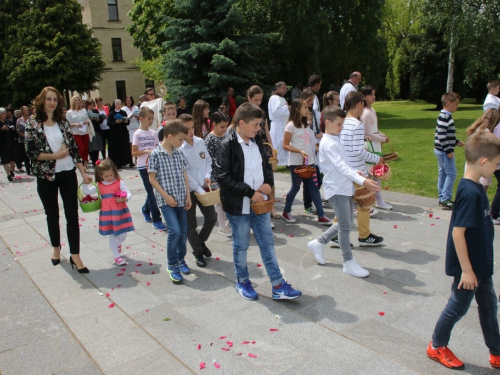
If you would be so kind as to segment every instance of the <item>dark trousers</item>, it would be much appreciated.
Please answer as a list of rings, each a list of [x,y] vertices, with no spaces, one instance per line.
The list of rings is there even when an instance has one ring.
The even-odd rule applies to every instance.
[[[103,159],[106,159],[106,151],[109,144],[109,133],[110,129],[105,130],[101,129],[101,134],[103,145],[103,150],[101,150],[102,156],[103,154]]]
[[[26,169],[27,174],[31,174],[31,161],[27,155],[25,149],[25,144],[23,143],[18,143],[17,146],[16,164],[18,169],[22,169],[22,168],[23,161]]]
[[[139,172],[141,177],[143,181],[143,184],[147,192],[147,196],[144,204],[142,208],[142,211],[147,214],[150,214],[153,222],[161,222],[161,216],[154,193],[153,188],[149,180],[149,175],[147,169],[140,169]]]
[[[457,289],[461,277],[455,277],[452,285],[450,298],[436,325],[433,335],[432,340],[434,347],[442,347],[448,345],[453,327],[467,312],[474,296],[478,306],[479,319],[485,343],[492,355],[500,355],[500,337],[497,317],[498,305],[497,307],[498,300],[494,290],[492,277],[482,279],[478,279],[478,287],[473,290]]]
[[[497,220],[500,216],[500,170],[498,170],[494,172],[494,174],[497,180],[497,189],[491,205],[491,215],[493,219]]]
[[[80,234],[78,218],[78,203],[77,194],[78,184],[75,169],[68,171],[64,171],[56,173],[54,182],[41,178],[37,178],[37,190],[45,211],[49,235],[52,247],[56,247],[60,246],[59,208],[58,202],[58,193],[60,193],[63,203],[66,220],[67,237],[71,254],[79,254],[80,250]]]
[[[197,199],[193,191],[191,194],[192,207],[187,212],[188,236],[188,241],[193,250],[193,254],[197,256],[203,253],[200,245],[204,244],[210,235],[215,225],[217,218],[214,206],[204,207]],[[196,206],[198,206],[204,218],[204,222],[199,234],[197,230]]]
[[[312,199],[311,194],[307,185],[304,185],[303,192],[303,196],[304,208],[307,209],[312,207]],[[319,168],[316,164],[316,175],[317,181],[318,189],[320,189],[322,185],[322,179],[323,177],[319,170]]]

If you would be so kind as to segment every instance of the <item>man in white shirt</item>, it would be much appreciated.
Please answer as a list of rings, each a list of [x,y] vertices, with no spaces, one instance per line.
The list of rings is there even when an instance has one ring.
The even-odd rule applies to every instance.
[[[483,105],[483,109],[485,112],[489,109],[493,108],[499,110],[500,102],[500,100],[497,95],[499,94],[500,88],[500,82],[495,80],[487,83],[488,94]]]
[[[346,97],[348,93],[354,91],[358,91],[358,87],[361,81],[362,77],[361,73],[359,72],[355,72],[351,73],[349,81],[346,82],[341,89],[340,94],[340,108],[344,109],[345,101]]]
[[[277,150],[278,166],[283,166],[287,164],[288,158],[288,151],[283,150],[283,142],[284,128],[289,119],[290,108],[284,96],[287,92],[287,88],[285,82],[279,81],[281,82],[276,83],[275,88],[276,94],[271,96],[268,105],[269,117],[271,121],[271,125],[270,132],[274,149]]]

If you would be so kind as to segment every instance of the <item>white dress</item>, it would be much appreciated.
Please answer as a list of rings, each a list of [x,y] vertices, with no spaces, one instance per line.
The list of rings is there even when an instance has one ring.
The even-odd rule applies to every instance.
[[[283,149],[283,143],[284,129],[289,117],[289,111],[287,103],[285,99],[278,95],[272,95],[268,104],[269,115],[271,122],[270,133],[272,140],[273,147],[277,152],[278,166],[283,166],[287,165],[289,154],[289,152]]]

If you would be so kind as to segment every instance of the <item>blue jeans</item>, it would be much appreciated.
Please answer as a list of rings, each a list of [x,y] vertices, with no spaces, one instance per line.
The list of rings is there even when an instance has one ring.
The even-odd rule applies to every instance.
[[[249,274],[247,266],[247,251],[249,246],[250,228],[252,228],[254,235],[260,249],[261,257],[271,282],[273,286],[279,285],[283,279],[278,264],[274,248],[274,239],[270,223],[270,213],[256,215],[251,209],[249,214],[243,214],[239,216],[226,213],[228,219],[232,229],[233,247],[233,258],[235,270],[238,282],[242,282],[249,278]]]
[[[168,265],[174,265],[183,260],[186,254],[187,230],[187,211],[182,207],[171,207],[168,205],[163,205],[161,210],[167,224],[168,229],[167,244],[167,257]]]
[[[160,212],[158,208],[157,203],[152,186],[149,180],[149,175],[147,169],[140,169],[139,172],[141,177],[143,181],[143,184],[147,192],[147,196],[144,204],[142,208],[143,212],[151,215],[153,222],[161,222],[161,217]]]
[[[452,158],[448,158],[445,152],[434,149],[434,152],[437,158],[438,162],[438,181],[437,185],[438,187],[439,201],[442,202],[446,201],[451,200],[452,196],[452,192],[454,184],[457,174],[456,165],[454,155]]]
[[[310,195],[315,206],[317,211],[318,217],[324,216],[324,212],[320,192],[318,187],[316,173],[313,177],[305,179],[300,178],[294,171],[298,165],[291,165],[290,169],[292,184],[290,189],[287,194],[284,210],[287,214],[291,212],[292,205],[297,193],[300,190],[300,186],[303,180],[305,189],[308,189]]]
[[[312,198],[307,187],[308,186],[304,186],[303,192],[303,196],[304,208],[307,209],[312,207]],[[316,166],[316,176],[313,177],[314,182],[318,184],[318,189],[320,189],[322,185],[322,179],[323,177],[321,173],[320,174],[319,166]]]
[[[494,290],[492,277],[482,279],[478,279],[478,287],[473,290],[457,289],[461,277],[455,277],[452,285],[450,298],[444,310],[438,320],[433,335],[432,340],[434,347],[438,347],[447,346],[454,326],[467,312],[474,296],[478,305],[478,310],[480,323],[486,345],[489,349],[491,354],[496,355],[500,355],[500,337],[497,316],[497,297]]]

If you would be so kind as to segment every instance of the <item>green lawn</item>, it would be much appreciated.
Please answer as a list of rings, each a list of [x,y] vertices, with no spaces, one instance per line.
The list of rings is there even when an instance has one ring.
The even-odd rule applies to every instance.
[[[404,101],[376,102],[374,106],[377,113],[379,122],[379,130],[388,136],[393,144],[395,150],[398,154],[398,159],[389,163],[392,174],[390,180],[382,182],[382,186],[393,191],[437,198],[437,161],[433,152],[434,146],[434,135],[436,123],[439,112],[434,105],[419,101],[415,102]],[[457,138],[466,142],[466,128],[483,114],[482,105],[472,104],[466,100],[460,104],[460,108],[453,115],[457,131]],[[457,146],[455,155],[458,175],[455,187],[463,174],[465,160],[463,148]],[[489,195],[491,200],[496,189],[496,181],[493,177],[494,188],[489,188]],[[390,152],[390,144],[383,144],[384,153]],[[287,173],[287,168],[278,166],[278,172]]]

